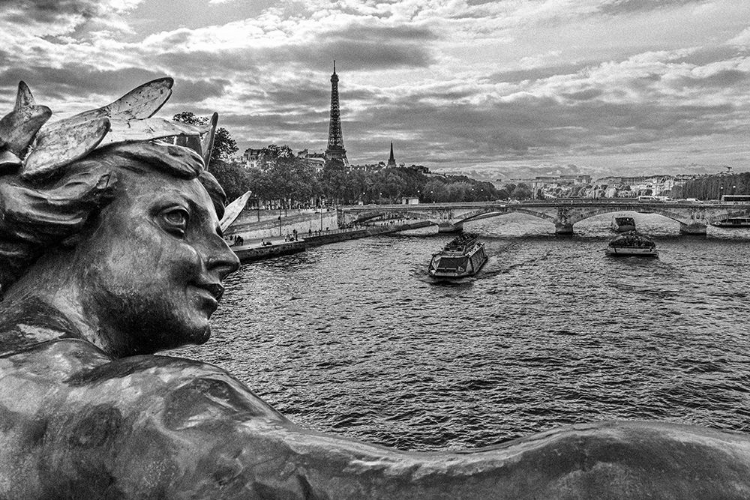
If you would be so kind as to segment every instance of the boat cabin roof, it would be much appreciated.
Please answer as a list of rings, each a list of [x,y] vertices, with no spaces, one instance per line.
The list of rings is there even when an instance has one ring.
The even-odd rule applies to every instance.
[[[470,248],[478,239],[478,235],[474,233],[463,233],[451,241],[444,247],[444,251],[453,252],[462,252]]]
[[[650,247],[654,247],[655,243],[649,238],[635,231],[629,231],[611,240],[609,244],[611,246],[631,246]]]

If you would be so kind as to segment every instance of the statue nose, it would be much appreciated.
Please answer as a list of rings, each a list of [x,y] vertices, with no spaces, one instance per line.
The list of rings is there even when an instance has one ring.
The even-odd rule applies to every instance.
[[[221,243],[207,260],[207,266],[209,270],[218,271],[219,275],[222,280],[228,275],[238,270],[240,265],[240,261],[236,254],[232,251],[223,239],[220,239]]]

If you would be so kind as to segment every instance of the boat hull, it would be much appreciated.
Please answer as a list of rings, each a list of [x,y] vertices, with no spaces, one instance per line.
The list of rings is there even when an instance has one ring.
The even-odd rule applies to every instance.
[[[607,247],[605,251],[607,255],[614,256],[627,256],[650,257],[658,257],[658,251],[654,248],[638,248],[616,247]]]
[[[488,259],[484,249],[484,244],[478,243],[471,251],[465,254],[456,255],[449,253],[440,253],[433,255],[429,268],[429,276],[435,279],[448,280],[458,279],[473,276],[479,272]]]

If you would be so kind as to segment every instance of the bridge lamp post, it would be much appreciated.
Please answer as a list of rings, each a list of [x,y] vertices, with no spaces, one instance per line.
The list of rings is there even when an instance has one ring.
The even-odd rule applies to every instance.
[[[723,191],[724,187],[722,186],[720,186],[720,194],[719,199],[721,202],[723,195]]]

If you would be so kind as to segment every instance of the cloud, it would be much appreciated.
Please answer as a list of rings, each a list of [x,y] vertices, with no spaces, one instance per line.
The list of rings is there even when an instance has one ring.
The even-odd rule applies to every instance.
[[[232,82],[223,78],[199,79],[194,80],[183,78],[174,87],[173,94],[169,102],[172,104],[190,104],[201,103],[211,98],[220,97],[224,95]]]
[[[167,74],[176,78],[174,94],[163,111],[165,115],[188,110],[205,117],[215,110],[241,148],[277,142],[298,149],[325,149],[327,135],[332,61],[336,59],[345,144],[352,160],[366,162],[385,160],[392,139],[400,161],[436,166],[507,165],[547,168],[576,164],[581,169],[603,168],[603,160],[629,168],[652,157],[666,165],[678,165],[694,146],[702,148],[704,165],[724,153],[739,162],[748,155],[742,135],[750,125],[750,104],[745,96],[750,72],[750,6],[728,0],[668,0],[657,2],[636,0],[432,1],[396,0],[222,1],[185,0],[176,14],[173,2],[130,0],[0,2],[0,103],[11,108],[18,79],[26,80],[40,103],[53,105],[53,111],[104,105],[141,83]]]
[[[0,24],[19,27],[25,34],[37,35],[41,37],[53,37],[74,34],[81,31],[85,25],[125,28],[120,19],[120,15],[133,9],[144,0],[33,0],[15,1],[1,0],[0,5]]]
[[[650,0],[612,0],[602,4],[600,10],[603,14],[615,16],[622,14],[627,14],[639,12],[647,12],[672,8],[710,3],[710,0],[661,0],[657,2]]]
[[[58,23],[72,17],[79,18],[83,20],[96,18],[106,11],[106,2],[100,2],[96,0],[26,0],[21,2],[4,0],[0,5],[3,9],[5,19],[19,23],[32,22],[51,24]]]
[[[587,89],[575,92],[563,93],[560,95],[566,98],[576,100],[589,100],[594,99],[603,95],[604,91],[600,89],[589,88]]]
[[[57,68],[38,66],[20,66],[3,69],[0,73],[0,80],[14,86],[21,80],[25,81],[30,87],[40,104],[46,104],[45,99],[61,102],[68,100],[78,101],[82,98],[81,87],[86,89],[85,98],[90,99],[92,95],[108,96],[121,91],[121,95],[141,84],[151,80],[165,76],[161,72],[148,70],[138,67],[124,68],[110,71],[97,69],[85,64],[72,64],[64,68]],[[91,107],[96,107],[107,104],[108,102],[97,103],[93,102]]]

